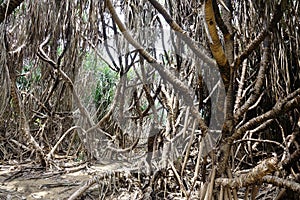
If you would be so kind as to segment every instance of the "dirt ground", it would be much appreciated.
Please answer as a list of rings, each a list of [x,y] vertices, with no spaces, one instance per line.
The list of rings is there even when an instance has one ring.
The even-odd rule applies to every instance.
[[[26,200],[45,199],[53,199],[57,200],[62,199],[67,199],[97,174],[109,173],[113,170],[111,166],[98,165],[90,166],[83,164],[72,168],[61,170],[48,170],[32,165],[25,164],[27,165],[0,165],[0,200],[4,199],[7,200],[17,200],[22,199]],[[93,187],[89,187],[90,192],[85,192],[89,194],[90,198],[81,198],[84,199],[94,199],[92,196]],[[97,191],[99,192],[99,185]],[[99,199],[99,195],[98,197],[95,199]],[[127,199],[131,197],[127,197]]]
[[[21,167],[21,168],[13,166],[0,166],[0,199],[25,199],[29,200],[38,199],[66,199],[72,195],[80,186],[84,182],[90,179],[92,177],[84,170],[76,172],[65,174],[58,172],[46,172],[42,169],[30,167]]]

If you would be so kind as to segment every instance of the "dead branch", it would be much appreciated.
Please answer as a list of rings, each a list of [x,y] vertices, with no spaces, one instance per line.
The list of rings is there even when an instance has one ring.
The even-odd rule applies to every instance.
[[[246,131],[256,127],[261,124],[267,121],[267,120],[275,118],[285,113],[286,112],[291,110],[295,108],[300,105],[300,88],[295,91],[282,100],[279,100],[275,105],[272,110],[269,111],[261,115],[250,120],[238,129],[235,132],[228,140],[231,143],[235,140],[240,138]]]
[[[198,120],[200,128],[202,131],[204,136],[207,134],[208,128],[204,121],[203,120],[200,116],[198,111],[193,104],[193,101],[191,97],[190,90],[188,87],[168,70],[165,68],[153,57],[135,40],[134,39],[127,30],[125,26],[120,19],[113,6],[110,0],[106,0],[106,4],[111,14],[113,19],[114,19],[120,30],[129,43],[136,48],[143,57],[147,60],[150,65],[154,67],[161,76],[162,77],[171,83],[177,92],[183,96],[183,98],[187,104],[191,107],[191,112]]]
[[[195,54],[211,67],[216,67],[216,64],[214,60],[207,56],[207,53],[201,51],[198,46],[194,45],[197,43],[191,39],[188,35],[176,22],[168,13],[167,11],[158,1],[154,0],[149,0],[149,1],[157,10],[164,18],[166,21],[174,31],[176,31],[180,33],[184,36],[183,39],[189,47],[193,50]]]
[[[86,131],[81,127],[79,126],[74,126],[70,128],[60,137],[60,138],[51,150],[47,155],[47,159],[50,160],[52,158],[53,154],[57,148],[58,146],[70,132],[76,129],[78,129],[84,132]]]
[[[249,173],[240,175],[241,176],[232,179],[228,178],[218,178],[214,181],[217,185],[221,185],[225,187],[238,188],[245,187],[253,184],[258,182],[263,179],[263,177],[277,170],[277,164],[278,160],[277,157],[273,157],[267,159],[263,161],[258,165],[252,169]]]
[[[287,189],[289,189],[295,192],[300,193],[300,184],[296,182],[289,180],[288,180],[274,176],[266,175],[268,176],[263,177],[262,180],[265,184],[266,183],[272,184],[279,187],[283,187]]]
[[[269,33],[281,19],[283,14],[283,4],[286,2],[283,0],[280,5],[277,5],[272,18],[269,23],[267,27],[263,29],[253,41],[249,44],[248,45],[244,51],[234,60],[233,65],[235,69],[240,66],[241,63],[254,51],[265,38]]]
[[[264,79],[267,67],[268,67],[270,59],[270,38],[267,36],[266,36],[264,44],[262,59],[259,70],[254,87],[254,91],[250,97],[248,99],[244,105],[242,105],[242,107],[238,109],[234,115],[234,116],[236,120],[242,116],[247,110],[248,112],[249,107],[255,103],[259,97],[262,91],[261,91],[263,84]]]
[[[80,197],[80,196],[84,194],[83,193],[96,183],[100,180],[104,179],[105,178],[109,176],[106,174],[102,174],[104,175],[96,176],[95,176],[89,180],[81,187],[68,198],[68,200],[75,200]]]

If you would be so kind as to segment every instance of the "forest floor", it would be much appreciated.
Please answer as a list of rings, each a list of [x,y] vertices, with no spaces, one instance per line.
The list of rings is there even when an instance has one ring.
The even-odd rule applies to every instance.
[[[162,198],[163,193],[151,192],[150,181],[141,174],[134,172],[128,167],[119,167],[125,165],[125,163],[103,164],[97,164],[70,162],[66,162],[62,168],[56,167],[61,165],[56,165],[55,169],[46,169],[33,163],[2,165],[0,163],[0,200],[34,200],[38,199],[53,200],[82,199],[86,200],[99,199],[116,199],[120,200],[137,199],[153,199],[151,195],[155,195],[159,199],[184,199],[180,190],[169,177],[168,182],[169,189],[173,185],[173,189],[166,198]],[[277,192],[276,188],[269,185],[262,185],[256,199],[275,199]],[[238,199],[244,199],[245,191],[243,187],[238,193]],[[192,193],[192,197],[198,197],[198,193]],[[284,198],[282,199],[300,199],[299,198]],[[199,198],[190,198],[194,200]]]
[[[89,180],[93,180],[96,174],[112,174],[107,171],[112,170],[106,166],[100,165],[89,166],[86,164],[82,164],[76,167],[62,170],[57,169],[53,170],[35,166],[34,164],[24,164],[20,165],[0,165],[0,200],[16,200],[23,199],[21,200],[47,199],[51,200],[68,199],[77,191],[85,185]],[[99,196],[99,183],[97,187],[89,187],[81,199],[98,199],[107,198],[107,196]],[[126,195],[124,190],[123,194],[119,193],[111,194],[104,192],[103,194],[108,195],[111,197],[108,199],[122,199],[121,196],[125,199],[131,199],[128,193]],[[105,186],[110,185],[111,184],[107,184],[101,189],[105,191],[112,190]],[[106,182],[110,182],[110,178],[108,175]],[[98,182],[104,182],[102,180]]]

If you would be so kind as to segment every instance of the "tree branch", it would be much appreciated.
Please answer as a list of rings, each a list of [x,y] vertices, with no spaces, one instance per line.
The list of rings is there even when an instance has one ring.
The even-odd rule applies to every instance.
[[[290,94],[284,99],[277,102],[273,108],[273,109],[263,114],[252,119],[246,123],[238,129],[235,132],[229,139],[228,137],[228,142],[231,143],[235,140],[240,138],[246,131],[254,128],[268,120],[271,119],[275,118],[281,115],[286,112],[291,110],[300,105],[300,87],[299,89]]]
[[[277,163],[278,161],[276,157],[272,157],[267,159],[263,161],[258,165],[253,168],[249,173],[240,175],[241,176],[232,179],[228,178],[217,178],[215,181],[216,184],[232,188],[238,188],[248,186],[256,183],[260,180],[262,180],[264,176],[273,172],[277,169]]]
[[[273,185],[286,188],[298,193],[300,193],[300,184],[296,182],[287,180],[277,177],[268,175],[268,176],[263,177],[262,181],[266,183],[273,184]]]
[[[168,70],[164,68],[163,67],[155,58],[151,56],[149,52],[144,49],[130,34],[127,30],[125,26],[121,21],[112,4],[110,0],[106,0],[106,5],[110,12],[114,21],[115,21],[126,40],[139,51],[139,52],[152,67],[157,70],[157,71],[163,79],[167,80],[174,88],[176,92],[182,96],[186,104],[191,107],[191,113],[192,113],[194,117],[196,117],[199,123],[199,126],[204,136],[206,135],[208,131],[208,127],[207,126],[201,117],[198,110],[197,109],[193,104],[193,99],[191,95],[190,88],[188,87]]]
[[[263,83],[267,67],[269,63],[270,57],[270,43],[269,39],[270,39],[268,36],[265,38],[264,47],[262,59],[256,81],[254,88],[254,91],[246,102],[241,108],[237,110],[234,117],[235,117],[235,120],[238,120],[244,113],[248,111],[249,107],[255,103],[259,97],[261,93],[261,90]]]
[[[209,33],[209,35],[211,39],[210,48],[213,55],[218,65],[225,88],[226,92],[228,90],[230,79],[230,67],[228,61],[221,44],[216,25],[215,13],[214,11],[213,4],[212,0],[206,0],[205,5],[205,18],[207,25]],[[227,32],[229,31],[226,28]]]
[[[149,1],[158,12],[163,16],[166,21],[174,31],[178,32],[182,34],[183,38],[182,38],[186,43],[198,57],[202,59],[208,66],[212,67],[216,67],[216,65],[215,61],[203,53],[195,43],[187,34],[175,21],[168,13],[166,10],[158,1],[154,0],[149,0]]]
[[[236,69],[260,44],[274,27],[280,20],[282,18],[283,14],[282,5],[284,1],[285,0],[282,0],[280,5],[277,5],[276,10],[275,8],[274,14],[268,26],[261,31],[258,35],[246,48],[234,61],[233,65]]]

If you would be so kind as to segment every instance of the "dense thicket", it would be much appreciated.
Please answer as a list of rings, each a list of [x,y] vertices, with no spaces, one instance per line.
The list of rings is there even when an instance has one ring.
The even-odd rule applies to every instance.
[[[101,162],[105,161],[131,163],[131,167],[149,178],[149,182],[141,180],[141,189],[150,187],[153,195],[165,198],[172,193],[178,196],[223,199],[240,196],[265,197],[295,198],[300,191],[299,178],[300,79],[299,42],[299,4],[298,0],[264,1],[218,1],[214,0],[196,1],[158,1],[154,0],[104,1],[85,0],[81,1],[37,0],[14,1],[2,1],[0,8],[0,36],[1,40],[0,69],[0,159],[3,164],[13,160],[21,163],[27,160],[35,161],[46,167],[52,166],[52,160],[59,158]],[[268,193],[262,190],[270,184],[275,188]]]

